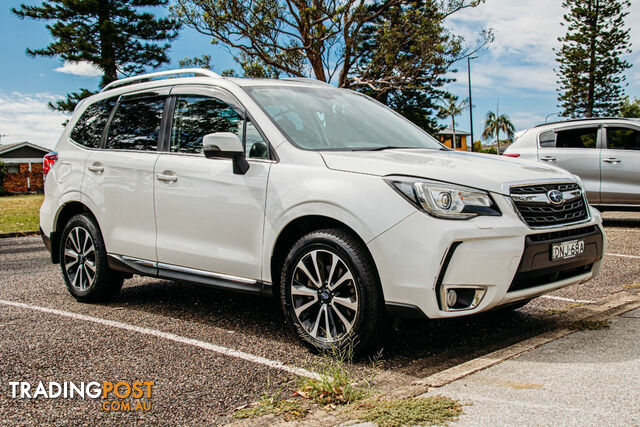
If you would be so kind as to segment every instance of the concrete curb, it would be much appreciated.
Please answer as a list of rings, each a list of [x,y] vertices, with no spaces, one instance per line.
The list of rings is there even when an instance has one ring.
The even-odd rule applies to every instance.
[[[27,231],[23,232],[16,232],[4,233],[0,233],[0,239],[5,238],[21,237],[38,235],[41,233],[38,231]]]
[[[507,347],[458,365],[416,381],[411,385],[432,388],[438,388],[477,372],[488,368],[504,361],[518,356],[545,344],[576,332],[566,327],[538,335]],[[640,297],[623,291],[612,295],[599,301],[597,306],[587,306],[576,309],[563,318],[561,324],[569,324],[573,322],[586,320],[595,321],[607,320],[640,307]]]

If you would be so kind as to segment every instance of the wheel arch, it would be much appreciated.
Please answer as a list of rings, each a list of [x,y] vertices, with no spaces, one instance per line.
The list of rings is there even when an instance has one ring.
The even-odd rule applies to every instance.
[[[89,207],[88,207],[82,202],[74,200],[75,201],[69,201],[62,205],[55,217],[53,230],[50,237],[51,241],[51,259],[53,263],[60,263],[60,254],[59,252],[61,235],[65,225],[72,217],[78,214],[85,213],[89,215],[93,219],[99,230],[101,229],[94,214]]]
[[[339,229],[347,232],[359,241],[366,254],[373,266],[382,298],[384,299],[383,291],[381,285],[379,273],[374,259],[365,241],[354,229],[344,222],[328,216],[317,214],[307,214],[296,218],[287,223],[282,229],[275,240],[271,253],[269,265],[270,269],[269,273],[272,285],[272,294],[275,296],[279,295],[280,279],[282,269],[286,257],[294,243],[306,234],[323,229]]]

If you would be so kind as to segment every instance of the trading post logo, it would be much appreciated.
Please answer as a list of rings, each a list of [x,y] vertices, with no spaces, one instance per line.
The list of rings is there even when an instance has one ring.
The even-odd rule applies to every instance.
[[[123,412],[140,411],[150,411],[152,407],[151,403],[152,389],[155,384],[153,381],[135,381],[131,382],[123,381],[113,382],[109,381],[97,382],[81,382],[77,383],[69,381],[61,382],[39,382],[35,384],[24,381],[9,381],[11,398],[18,399],[88,399],[95,400],[102,399],[101,409],[105,411]]]

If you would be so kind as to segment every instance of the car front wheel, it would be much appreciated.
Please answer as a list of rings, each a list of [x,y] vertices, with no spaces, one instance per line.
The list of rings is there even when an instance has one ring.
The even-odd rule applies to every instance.
[[[291,249],[286,259],[281,280],[281,301],[286,319],[301,340],[311,348],[323,351],[344,350],[355,353],[362,353],[380,343],[386,319],[378,280],[374,265],[362,243],[347,232],[337,229],[314,231],[301,238]]]

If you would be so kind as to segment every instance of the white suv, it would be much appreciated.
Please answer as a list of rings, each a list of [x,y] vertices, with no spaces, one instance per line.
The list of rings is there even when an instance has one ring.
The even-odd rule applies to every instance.
[[[302,341],[316,350],[353,344],[357,352],[379,344],[388,317],[445,318],[472,314],[500,307],[522,305],[534,297],[594,277],[600,270],[605,241],[599,213],[587,204],[579,178],[558,168],[500,157],[452,151],[396,113],[362,94],[303,79],[263,80],[223,78],[207,70],[192,69],[150,74],[116,81],[80,104],[46,163],[45,201],[41,209],[41,233],[55,263],[59,262],[69,292],[80,301],[98,301],[116,294],[125,278],[137,274],[203,284],[226,289],[279,296],[286,318]]]

